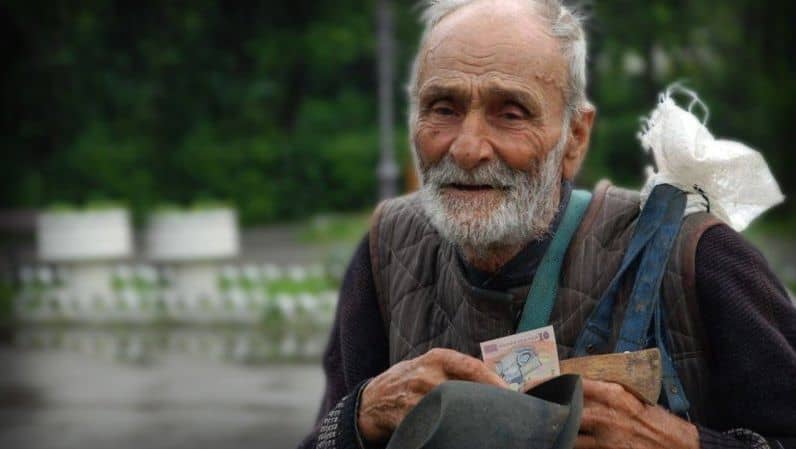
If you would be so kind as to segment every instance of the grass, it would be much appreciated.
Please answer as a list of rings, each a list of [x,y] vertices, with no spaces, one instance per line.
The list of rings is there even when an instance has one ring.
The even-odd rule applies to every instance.
[[[194,202],[187,206],[181,204],[170,202],[160,203],[153,208],[150,213],[167,213],[178,212],[185,213],[206,211],[222,209],[234,209],[234,205],[230,203],[222,201],[210,199],[201,199]]]
[[[218,200],[210,199],[201,199],[193,202],[190,207],[190,210],[195,211],[203,211],[232,208],[233,207],[230,203]]]
[[[62,202],[51,203],[44,208],[44,212],[55,213],[68,213],[77,212],[98,211],[102,211],[120,209],[126,209],[127,205],[123,202],[108,200],[97,199],[86,202],[82,205]]]
[[[299,233],[299,243],[312,244],[345,243],[354,243],[360,240],[368,230],[370,213],[363,213],[341,214],[319,215],[311,219],[304,225]]]
[[[310,278],[300,281],[295,281],[291,279],[279,279],[269,282],[266,287],[269,293],[273,295],[278,294],[291,294],[293,295],[302,293],[317,294],[330,290],[335,290],[336,286],[330,282],[325,278]]]

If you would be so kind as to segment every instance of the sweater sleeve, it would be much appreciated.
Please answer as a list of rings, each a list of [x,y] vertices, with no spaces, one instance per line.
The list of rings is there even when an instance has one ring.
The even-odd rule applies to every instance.
[[[300,445],[301,449],[319,448],[356,449],[361,447],[356,424],[359,395],[369,379],[388,369],[388,348],[387,339],[378,305],[371,269],[368,235],[358,246],[347,269],[340,291],[335,319],[323,358],[326,385],[315,427]]]
[[[713,383],[710,398],[714,415],[707,425],[716,429],[699,428],[703,448],[765,447],[765,439],[761,445],[759,434],[764,436],[771,448],[796,448],[796,308],[761,254],[740,235],[724,224],[705,231],[698,244],[696,256],[696,280],[701,316],[708,340]]]

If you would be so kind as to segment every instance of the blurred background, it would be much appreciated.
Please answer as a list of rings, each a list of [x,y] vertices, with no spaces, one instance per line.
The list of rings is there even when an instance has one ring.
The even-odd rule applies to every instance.
[[[416,187],[406,136],[404,85],[420,32],[414,1],[346,0],[135,2],[99,0],[80,2],[0,1],[0,46],[3,55],[0,154],[0,444],[7,448],[148,447],[294,447],[313,424],[323,387],[320,359],[334,314],[337,289],[354,245],[366,233],[368,214],[380,197],[403,193]],[[741,140],[763,152],[787,197],[796,191],[793,117],[796,86],[793,32],[796,4],[788,1],[596,1],[583,5],[590,18],[590,95],[599,110],[593,144],[577,184],[585,188],[606,177],[623,186],[640,187],[647,160],[635,137],[641,116],[653,109],[659,92],[674,81],[685,81],[711,108],[709,127],[717,136]],[[747,230],[789,288],[796,288],[796,202],[786,201]]]

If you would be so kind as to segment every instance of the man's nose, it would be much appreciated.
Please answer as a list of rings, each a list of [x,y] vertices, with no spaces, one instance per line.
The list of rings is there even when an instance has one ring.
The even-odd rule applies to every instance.
[[[490,161],[494,158],[494,150],[491,145],[486,136],[487,126],[483,117],[478,111],[473,111],[466,116],[462,124],[460,133],[451,145],[449,151],[456,164],[466,170],[472,170],[482,163]]]

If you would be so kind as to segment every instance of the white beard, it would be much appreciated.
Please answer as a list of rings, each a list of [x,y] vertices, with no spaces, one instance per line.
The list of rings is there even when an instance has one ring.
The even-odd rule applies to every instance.
[[[556,214],[560,202],[561,164],[566,143],[566,132],[562,132],[562,137],[541,163],[535,167],[531,173],[511,168],[498,158],[468,171],[458,166],[449,154],[436,164],[422,170],[423,184],[420,190],[421,204],[432,224],[444,238],[462,248],[466,248],[480,255],[490,254],[490,249],[521,245],[544,236]],[[497,203],[479,198],[468,200],[446,195],[442,191],[443,185],[452,184],[489,185],[501,191],[502,196]]]

